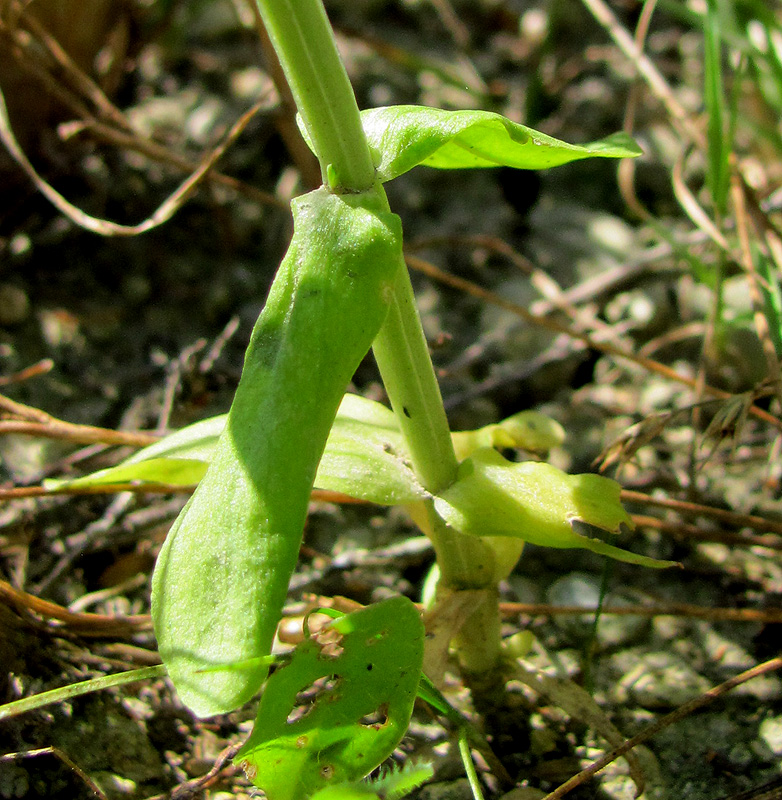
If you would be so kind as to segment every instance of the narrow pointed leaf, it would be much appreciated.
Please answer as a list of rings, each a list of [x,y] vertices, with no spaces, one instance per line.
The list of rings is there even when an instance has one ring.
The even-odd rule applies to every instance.
[[[573,145],[516,123],[496,113],[484,111],[452,111],[421,106],[405,105],[372,109],[362,112],[362,123],[370,145],[375,153],[379,179],[385,182],[401,175],[418,165],[447,169],[503,166],[531,170],[544,169],[591,157],[620,158],[640,156],[642,152],[632,138],[625,134],[618,133],[597,141],[582,145]]]
[[[392,411],[381,404],[356,395],[345,394],[328,438],[317,472],[314,484],[315,488],[343,493],[358,500],[385,505],[406,504],[429,496],[418,481],[408,461],[402,436]],[[47,486],[54,491],[81,488],[119,486],[130,483],[142,485],[196,486],[204,475],[213,457],[217,441],[225,426],[226,414],[192,424],[143,449],[117,466],[69,481],[48,481]]]
[[[195,486],[202,478],[213,455],[217,441],[225,426],[227,415],[223,414],[200,421],[165,436],[159,441],[140,450],[119,464],[76,479],[46,481],[45,486],[52,491],[80,488],[101,487],[131,483],[142,484],[163,484],[177,486]]]

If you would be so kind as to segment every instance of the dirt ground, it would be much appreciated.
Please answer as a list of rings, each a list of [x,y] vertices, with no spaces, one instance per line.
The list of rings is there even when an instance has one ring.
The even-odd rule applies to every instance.
[[[333,0],[326,2],[361,108],[402,103],[492,110],[571,142],[590,141],[622,129],[632,108],[632,131],[646,152],[630,173],[601,158],[543,172],[415,170],[387,185],[392,208],[402,217],[419,305],[453,429],[472,429],[532,407],[562,423],[568,438],[550,459],[571,472],[605,470],[621,482],[637,527],[620,538],[622,547],[683,565],[663,573],[616,563],[586,553],[529,547],[503,589],[504,633],[535,633],[527,664],[583,685],[627,738],[721,683],[779,655],[782,586],[778,400],[742,252],[740,206],[715,214],[707,202],[702,33],[693,19],[698,3],[659,3],[644,43],[654,72],[671,93],[666,101],[587,8],[576,0]],[[0,415],[0,703],[102,674],[159,663],[149,620],[149,582],[155,556],[186,495],[22,496],[48,478],[80,475],[122,459],[139,431],[162,433],[228,409],[251,328],[290,235],[289,200],[318,179],[266,66],[251,7],[241,0],[106,3],[106,22],[78,72],[70,73],[43,48],[26,52],[61,90],[59,104],[47,100],[39,79],[9,70],[19,31],[0,1],[0,77],[17,137],[44,181],[94,218],[135,226],[150,217],[258,99],[260,106],[194,193],[165,223],[137,236],[97,236],[57,211],[9,156],[0,164]],[[257,793],[226,756],[251,730],[254,707],[208,721],[194,719],[163,679],[88,695],[0,722],[0,798],[241,798]],[[685,713],[639,747],[649,799],[718,800],[779,779],[782,750],[782,683],[772,668],[698,710]],[[312,505],[287,613],[296,618],[306,599],[345,596],[365,604],[399,591],[416,600],[433,561],[432,550],[400,512],[315,500]],[[540,798],[595,759],[607,747],[590,725],[515,682],[502,706],[473,717],[520,788],[510,792],[487,775],[486,797]],[[735,146],[748,186],[772,232],[779,223],[782,147],[755,132],[772,123],[761,99],[744,89]],[[469,798],[451,730],[421,707],[395,760],[432,758],[436,777],[413,798]],[[621,758],[569,796],[622,800],[633,796],[633,785]],[[383,400],[377,369],[368,357],[354,378],[354,391]],[[634,32],[643,4],[616,0],[605,5],[621,29]],[[108,100],[99,102],[74,77],[97,64]],[[756,214],[755,252],[774,249]],[[607,611],[598,621],[572,607],[592,607],[602,593]],[[471,713],[463,687],[454,681],[451,701]],[[117,446],[93,428],[126,432],[125,446]],[[525,320],[506,306],[508,300],[535,315]],[[553,319],[560,332],[535,323]]]

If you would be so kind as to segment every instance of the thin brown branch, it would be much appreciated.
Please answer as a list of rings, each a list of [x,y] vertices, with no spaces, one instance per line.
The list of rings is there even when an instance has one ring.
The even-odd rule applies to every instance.
[[[101,614],[73,612],[57,604],[15,588],[5,581],[0,580],[0,599],[19,613],[30,613],[47,620],[55,621],[70,630],[84,636],[104,637],[103,636],[129,637],[140,631],[151,630],[151,620],[149,615],[114,616]]]
[[[472,282],[444,271],[427,261],[406,252],[405,258],[409,266],[433,279],[512,312],[525,321],[559,334],[563,333],[582,342],[592,349],[619,358],[629,361],[649,371],[693,389],[697,389],[697,381],[681,374],[664,364],[637,355],[616,345],[599,340],[553,319],[532,314],[525,307],[507,300],[501,296]],[[750,414],[782,431],[782,420],[753,404],[749,410]],[[720,399],[728,399],[732,394],[708,385],[703,388],[707,394]]]
[[[769,674],[782,668],[782,658],[778,657],[756,666],[715,687],[643,729],[640,733],[628,740],[621,746],[608,752],[546,796],[543,800],[557,800],[584,783],[609,764],[637,746],[647,741],[669,726],[690,715],[697,710],[713,702],[736,687],[753,679]]]
[[[11,385],[11,384],[24,382],[32,378],[49,372],[53,369],[54,363],[51,359],[45,358],[13,374],[4,376],[0,375],[0,387]]]
[[[761,531],[774,533],[782,536],[782,522],[772,520],[754,515],[743,514],[706,505],[669,498],[661,498],[637,491],[624,489],[622,493],[622,501],[630,502],[670,509],[686,515],[707,517],[738,528],[746,527]]]
[[[637,605],[619,606],[607,605],[600,607],[551,605],[543,603],[525,603],[505,602],[500,604],[500,612],[504,618],[511,618],[520,615],[532,617],[541,616],[551,617],[562,616],[595,615],[598,611],[602,615],[625,616],[636,616],[650,618],[668,616],[716,621],[775,623],[782,622],[782,608],[754,609],[746,609],[719,607],[711,608],[681,603],[658,603],[651,605]]]
[[[0,140],[14,160],[22,169],[43,195],[63,214],[75,224],[94,233],[104,236],[135,236],[153,229],[170,220],[182,206],[193,194],[217,161],[240,134],[255,115],[264,107],[269,107],[269,100],[264,97],[258,101],[236,121],[221,143],[209,152],[197,168],[147,219],[136,225],[122,225],[109,220],[92,217],[71,203],[39,175],[17,141],[12,130],[4,98],[0,90]]]
[[[632,514],[631,518],[635,526],[649,528],[677,537],[707,542],[715,542],[744,547],[765,547],[772,550],[782,551],[782,541],[774,535],[767,536],[749,535],[713,530],[705,530],[695,525],[673,522],[669,522],[645,515]]]

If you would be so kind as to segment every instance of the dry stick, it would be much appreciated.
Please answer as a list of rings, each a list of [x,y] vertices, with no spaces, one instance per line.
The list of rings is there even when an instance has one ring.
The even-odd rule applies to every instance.
[[[183,349],[176,358],[170,360],[166,367],[166,376],[164,384],[163,397],[155,431],[161,436],[165,434],[169,427],[170,417],[173,410],[176,397],[179,391],[183,373],[195,358],[208,344],[206,338],[200,338]]]
[[[573,789],[582,784],[609,764],[635,747],[645,742],[667,727],[677,722],[703,707],[711,703],[732,689],[755,678],[769,674],[782,668],[782,657],[777,657],[747,670],[717,686],[689,702],[647,727],[635,736],[627,740],[623,745],[608,752],[546,796],[543,800],[558,800]]]
[[[12,415],[12,419],[0,419],[0,434],[9,433],[19,433],[56,439],[61,439],[82,444],[102,443],[113,445],[127,445],[139,447],[154,443],[160,437],[144,432],[121,431],[93,426],[71,423],[58,419],[38,409],[14,401],[4,395],[0,395],[0,414],[4,413]]]
[[[615,345],[606,342],[596,341],[593,337],[577,331],[555,320],[533,314],[522,306],[507,300],[499,295],[472,282],[446,272],[425,260],[407,253],[405,257],[409,266],[433,279],[478,298],[485,300],[514,313],[527,322],[557,333],[563,333],[586,344],[590,348],[609,355],[627,360],[649,371],[692,388],[697,388],[697,382],[656,361],[638,356]],[[749,410],[752,415],[782,431],[782,420],[753,404]],[[729,399],[733,396],[728,392],[706,385],[703,390],[708,394],[719,399]]]
[[[45,412],[37,408],[20,403],[9,398],[4,395],[0,395],[0,413],[4,412],[20,418],[26,420],[44,423],[50,422],[53,418]]]
[[[755,535],[747,535],[718,531],[711,531],[705,530],[695,525],[662,521],[656,517],[634,514],[630,514],[634,526],[649,528],[677,537],[706,542],[715,542],[746,547],[764,547],[771,550],[782,551],[782,542],[776,537],[767,537]]]
[[[17,372],[7,376],[0,376],[0,387],[6,386],[11,384],[24,382],[34,377],[50,372],[54,366],[54,361],[49,358],[45,358]]]
[[[634,502],[666,508],[685,514],[710,517],[739,528],[746,527],[758,530],[771,532],[782,536],[782,522],[770,520],[759,516],[743,514],[701,504],[669,498],[661,498],[637,491],[624,489],[622,493],[622,500],[629,502]]]
[[[59,605],[18,589],[0,579],[0,600],[19,611],[31,612],[44,618],[58,621],[83,636],[131,636],[138,632],[151,630],[151,620],[149,615],[114,616],[101,614],[72,612]]]
[[[224,348],[233,337],[238,330],[240,325],[240,319],[239,315],[233,315],[223,329],[215,338],[204,357],[200,361],[197,368],[199,373],[203,375],[209,373],[213,368],[215,363],[221,355]]]
[[[672,184],[675,196],[681,206],[694,225],[706,233],[715,244],[730,257],[736,257],[731,250],[728,242],[719,229],[699,203],[687,185],[684,179],[684,169],[687,153],[683,151],[675,161],[672,173]]]
[[[716,621],[767,623],[782,623],[782,608],[760,609],[745,609],[721,607],[710,608],[680,603],[664,603],[646,606],[642,605],[618,606],[606,605],[599,608],[600,615],[633,616],[651,618],[662,616],[680,617]],[[499,605],[503,618],[514,617],[519,615],[530,616],[573,616],[582,615],[593,616],[599,609],[595,606],[554,606],[542,603],[526,603],[504,602]]]
[[[90,118],[73,123],[61,125],[60,130],[65,132],[65,135],[73,135],[82,132],[89,132],[94,138],[102,140],[119,148],[138,152],[155,161],[166,164],[186,173],[194,172],[198,165],[170,149],[150,139],[141,136],[136,133],[128,133],[116,129],[102,122]],[[287,204],[271,193],[258,189],[251,185],[213,169],[208,174],[205,179],[210,183],[222,186],[236,192],[259,204],[288,208]]]
[[[194,193],[218,159],[240,134],[255,115],[269,103],[265,97],[258,101],[234,123],[224,140],[208,154],[195,172],[191,175],[166,199],[151,216],[138,225],[128,226],[90,216],[71,203],[42,178],[38,174],[18,143],[11,128],[4,97],[0,90],[0,139],[12,157],[46,198],[62,213],[78,226],[103,236],[135,236],[148,231],[168,221]]]
[[[218,779],[222,779],[240,771],[240,767],[234,766],[232,762],[241,745],[237,744],[228,746],[217,757],[211,768],[203,775],[180,784],[167,792],[146,798],[146,800],[189,800],[194,797],[199,796]]]
[[[134,495],[130,493],[119,493],[110,502],[101,517],[92,521],[81,531],[66,538],[66,546],[53,568],[35,584],[34,591],[38,594],[44,593],[60,578],[79,556],[87,552],[96,541],[105,538],[110,530],[117,528],[120,520],[128,511],[134,500]],[[74,540],[79,541],[79,545],[74,545]]]

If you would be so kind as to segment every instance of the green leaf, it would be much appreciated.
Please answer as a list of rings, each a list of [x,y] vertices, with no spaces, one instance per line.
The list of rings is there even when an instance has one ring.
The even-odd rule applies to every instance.
[[[315,488],[341,492],[356,499],[384,505],[405,504],[428,497],[427,493],[418,481],[408,461],[403,438],[392,411],[379,403],[354,395],[349,394],[344,397],[335,423],[330,433],[315,479]]]
[[[385,210],[384,198],[374,192],[338,196],[322,189],[294,200],[294,235],[253,332],[236,395],[206,473],[167,536],[153,574],[152,613],[160,653],[182,701],[200,716],[229,712],[256,694],[268,671],[263,662],[245,670],[214,670],[221,665],[248,661],[269,654],[291,575],[295,567],[315,473],[345,388],[385,318],[395,278],[403,266],[399,218]]]
[[[320,634],[306,639],[295,649],[289,663],[273,673],[266,684],[252,734],[235,758],[255,785],[263,789],[270,800],[303,800],[319,790],[366,776],[392,753],[407,730],[422,669],[424,631],[420,616],[413,603],[403,597],[394,597],[343,617],[329,624]],[[345,797],[375,796],[357,789]],[[299,699],[306,690],[312,702],[304,707]]]
[[[623,158],[640,156],[642,152],[632,138],[622,132],[585,145],[571,145],[512,121],[496,113],[484,111],[451,111],[421,106],[406,105],[372,109],[362,112],[362,123],[369,143],[375,155],[379,179],[384,182],[403,174],[418,165],[447,169],[504,166],[532,170],[544,169],[591,157]]]
[[[461,464],[456,482],[434,499],[435,509],[448,525],[463,533],[485,537],[506,537],[519,539],[538,545],[557,548],[582,548],[626,562],[653,567],[671,566],[674,562],[659,561],[632,553],[575,532],[571,524],[577,520],[616,534],[622,524],[633,525],[620,500],[621,485],[607,478],[591,474],[569,475],[549,464],[540,462],[509,462],[493,449],[480,449]]]
[[[510,448],[517,448],[544,454],[564,441],[565,433],[561,425],[549,417],[537,411],[527,410],[518,413],[498,423],[488,425],[476,430],[451,433],[458,460],[463,460],[479,448],[490,447],[497,449]]]
[[[44,485],[47,489],[55,492],[69,490],[116,486],[118,490],[124,485],[130,484],[138,486],[159,486],[163,485],[181,487],[196,486],[206,473],[209,461],[203,460],[163,457],[161,458],[146,458],[133,463],[123,462],[117,466],[98,471],[93,474],[70,480],[47,480]]]
[[[217,441],[225,426],[227,415],[220,415],[200,421],[167,435],[159,441],[140,450],[116,466],[98,471],[89,475],[69,480],[47,480],[45,486],[52,491],[78,488],[103,487],[130,483],[141,484],[184,486],[194,486],[201,480],[212,457]]]
[[[704,19],[704,97],[706,109],[707,131],[708,181],[714,205],[719,213],[724,213],[730,178],[730,153],[732,145],[725,126],[726,113],[722,71],[722,48],[720,28],[720,19],[716,3],[712,1],[706,3],[706,13]]]
[[[341,402],[316,474],[315,488],[343,493],[358,500],[384,505],[404,505],[428,497],[409,464],[403,438],[393,412],[382,404],[354,394],[346,394]],[[54,491],[127,484],[148,485],[194,486],[201,480],[213,455],[217,441],[225,426],[227,415],[220,415],[190,425],[139,451],[118,465],[76,479],[46,481],[46,487]],[[481,447],[516,448],[542,453],[562,443],[565,431],[556,421],[538,412],[529,410],[473,431],[452,432],[453,443],[459,460]]]
[[[356,395],[346,394],[341,403],[318,468],[314,483],[315,488],[344,493],[356,499],[383,505],[406,504],[429,496],[418,481],[407,460],[403,438],[392,411],[381,404]],[[213,457],[218,438],[225,426],[226,414],[193,424],[143,449],[117,466],[69,481],[48,481],[48,487],[55,490],[128,484],[194,486],[200,481]]]

